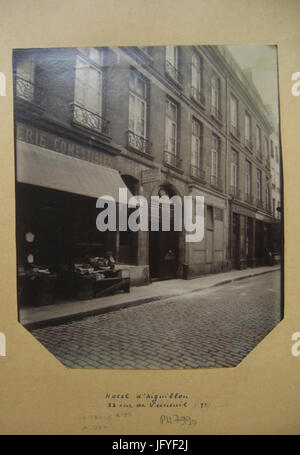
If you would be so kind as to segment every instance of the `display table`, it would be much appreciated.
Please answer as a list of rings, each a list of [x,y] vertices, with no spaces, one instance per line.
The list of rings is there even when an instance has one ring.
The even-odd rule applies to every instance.
[[[128,271],[121,270],[117,271],[110,271],[104,272],[105,277],[97,280],[97,274],[90,274],[84,275],[76,274],[76,295],[78,299],[85,300],[94,298],[98,298],[105,295],[109,295],[119,290],[124,290],[122,291],[130,293],[130,280],[129,273],[125,273]]]

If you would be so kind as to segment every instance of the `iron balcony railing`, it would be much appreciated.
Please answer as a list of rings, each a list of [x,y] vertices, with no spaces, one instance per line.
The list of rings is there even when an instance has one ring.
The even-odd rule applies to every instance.
[[[16,96],[26,101],[40,105],[41,99],[42,89],[32,82],[25,79],[19,76],[16,76]]]
[[[205,98],[204,94],[200,90],[195,87],[192,86],[191,89],[191,96],[194,100],[203,105],[205,105]]]
[[[199,167],[194,165],[190,165],[190,173],[191,177],[195,178],[202,181],[205,181],[205,171]]]
[[[222,114],[219,108],[213,105],[211,105],[211,115],[217,120],[221,122],[222,120]]]
[[[164,151],[164,164],[166,164],[172,166],[176,168],[181,169],[182,165],[182,159],[173,153],[168,151]]]
[[[174,80],[181,84],[182,84],[183,81],[182,76],[177,67],[175,67],[172,63],[167,60],[166,61],[166,73]]]
[[[109,121],[105,119],[98,114],[91,111],[73,102],[73,122],[81,125],[93,130],[106,135],[109,135]]]
[[[140,136],[129,130],[127,132],[127,146],[133,149],[146,154],[149,155],[152,153],[152,143],[148,140],[141,136]]]

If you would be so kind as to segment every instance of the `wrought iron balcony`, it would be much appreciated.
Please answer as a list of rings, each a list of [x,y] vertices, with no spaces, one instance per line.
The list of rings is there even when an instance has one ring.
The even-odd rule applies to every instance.
[[[138,151],[146,154],[149,155],[152,153],[152,143],[148,140],[140,136],[129,130],[127,132],[127,145],[128,147]]]
[[[234,137],[239,139],[240,137],[240,132],[237,126],[232,124],[231,123],[230,131],[231,133]]]
[[[190,173],[191,177],[195,178],[202,181],[203,183],[205,180],[205,171],[199,167],[197,166],[191,165],[190,168]]]
[[[196,101],[202,105],[205,105],[205,98],[204,94],[200,90],[195,87],[191,86],[191,97]]]
[[[248,150],[252,152],[253,148],[253,142],[252,144],[251,140],[247,139],[245,139],[245,146]]]
[[[222,114],[220,110],[220,109],[213,105],[211,105],[211,114],[214,118],[220,122],[222,122]]]
[[[102,134],[109,135],[109,122],[98,114],[90,111],[87,109],[75,103],[73,105],[73,122],[79,124],[97,132]]]
[[[181,169],[182,165],[182,159],[177,156],[176,154],[166,151],[164,151],[164,164],[165,164],[169,165],[178,169]]]
[[[184,83],[183,82],[182,76],[177,67],[175,67],[172,63],[167,60],[166,61],[166,73],[174,80],[180,84]]]
[[[16,96],[28,102],[33,103],[40,105],[41,96],[41,92],[42,92],[41,88],[36,85],[30,81],[27,80],[17,75],[16,80]]]
[[[211,175],[210,178],[210,182],[211,186],[219,190],[222,190],[223,188],[223,183],[221,179],[217,176]]]

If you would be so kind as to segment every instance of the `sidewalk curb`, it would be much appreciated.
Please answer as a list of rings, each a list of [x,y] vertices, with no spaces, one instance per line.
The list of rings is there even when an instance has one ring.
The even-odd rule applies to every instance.
[[[249,278],[275,272],[281,269],[275,266],[274,270],[270,270],[251,273],[249,274],[228,279],[224,279],[219,282],[204,286],[179,294],[157,295],[146,298],[128,301],[117,304],[85,311],[84,310],[78,313],[54,317],[49,319],[36,321],[23,324],[19,323],[28,330],[32,330],[48,326],[62,324],[65,322],[70,322],[90,316],[94,316],[120,310],[120,309],[127,308],[155,301],[163,301],[175,297],[183,296],[215,287],[227,284]]]

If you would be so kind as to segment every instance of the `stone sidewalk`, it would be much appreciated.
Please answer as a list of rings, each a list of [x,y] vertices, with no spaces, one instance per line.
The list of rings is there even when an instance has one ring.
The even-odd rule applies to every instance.
[[[163,300],[171,297],[183,295],[223,284],[280,270],[280,266],[274,266],[240,270],[235,270],[228,272],[204,276],[190,280],[177,279],[155,282],[148,285],[137,287],[132,287],[130,293],[120,293],[110,296],[88,300],[72,300],[56,302],[52,305],[37,307],[28,307],[20,309],[19,318],[22,325],[29,329],[31,329],[64,322],[80,318],[86,316],[99,314],[108,312],[153,301]]]

